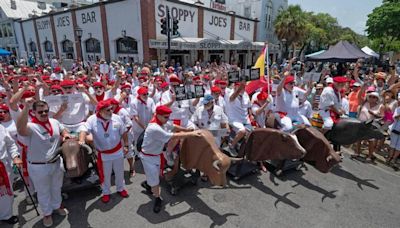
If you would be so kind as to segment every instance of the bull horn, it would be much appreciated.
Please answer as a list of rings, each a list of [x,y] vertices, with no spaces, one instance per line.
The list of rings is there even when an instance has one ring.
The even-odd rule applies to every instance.
[[[327,163],[328,162],[332,159],[333,159],[332,155],[329,155],[326,159]]]
[[[221,162],[220,160],[215,160],[215,162],[214,160],[212,164],[214,168],[218,171],[220,171],[220,167],[218,166],[222,163]]]
[[[89,145],[85,144],[82,144],[81,147],[83,147],[86,151],[87,149],[87,154],[92,154],[92,149]]]
[[[50,160],[46,162],[51,163],[52,163],[59,159],[60,155],[61,156],[60,154],[62,150],[62,147],[58,147],[54,153],[54,156],[50,159],[48,159]]]
[[[236,158],[230,157],[229,159],[232,161],[241,161],[245,158]]]

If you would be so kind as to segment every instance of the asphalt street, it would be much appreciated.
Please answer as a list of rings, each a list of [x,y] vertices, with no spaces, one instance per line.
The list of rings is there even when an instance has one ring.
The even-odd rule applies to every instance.
[[[199,181],[197,186],[189,186],[179,191],[178,196],[172,196],[166,191],[161,192],[164,199],[164,210],[157,215],[152,212],[152,203],[141,187],[140,182],[144,180],[140,163],[137,164],[138,175],[127,182],[127,188],[130,194],[130,198],[122,199],[116,194],[112,194],[111,201],[107,204],[103,204],[100,199],[100,191],[93,189],[72,193],[64,203],[71,213],[65,217],[53,215],[54,227],[110,227],[114,228],[125,227],[188,227],[192,228],[199,227],[325,227],[361,227],[400,228],[400,173],[380,164],[368,164],[351,159],[346,155],[344,161],[327,174],[321,173],[308,164],[302,170],[288,173],[283,177],[277,178],[270,173],[255,174],[244,178],[238,181],[229,180],[228,188],[212,188],[209,184]],[[36,216],[32,206],[27,206],[23,200],[24,194],[17,190],[14,211],[20,217],[20,227],[42,227],[41,218]],[[0,227],[11,227],[1,223]]]

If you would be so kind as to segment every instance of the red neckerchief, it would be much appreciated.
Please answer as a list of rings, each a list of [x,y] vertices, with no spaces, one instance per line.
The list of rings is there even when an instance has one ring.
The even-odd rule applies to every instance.
[[[99,95],[96,95],[96,99],[97,101],[101,101],[104,100],[105,94],[105,92],[103,92],[102,95],[98,96]]]
[[[2,177],[2,181],[0,181],[0,186],[6,185],[6,191],[9,196],[11,196],[13,195],[11,189],[10,183],[7,172],[6,168],[3,162],[1,160],[0,163],[0,177]]]
[[[146,103],[142,98],[141,100],[140,96],[137,96],[137,98],[142,104],[146,106],[147,105],[147,101]]]
[[[107,132],[110,122],[110,121],[105,119],[101,116],[99,112],[97,112],[96,115],[101,121],[102,119],[101,124],[104,130],[104,132]],[[104,125],[103,122],[107,123]]]
[[[150,121],[150,123],[156,123],[161,126],[163,125],[159,119],[158,120],[156,113]]]
[[[37,119],[36,116],[33,116],[31,120],[32,123],[38,124],[44,128],[49,134],[51,136],[53,136],[53,129],[51,124],[49,120],[43,122]]]
[[[259,107],[263,106],[257,101],[258,100],[254,101],[254,104],[258,105]]]
[[[113,113],[115,114],[119,114],[117,113],[121,110],[121,106],[119,104],[114,111]]]

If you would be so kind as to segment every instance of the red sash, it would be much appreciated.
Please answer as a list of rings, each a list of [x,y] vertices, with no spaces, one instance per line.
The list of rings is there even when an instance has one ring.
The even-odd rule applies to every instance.
[[[104,181],[104,172],[103,168],[102,153],[106,154],[110,154],[114,153],[118,151],[122,148],[122,145],[120,141],[114,148],[108,150],[100,151],[102,150],[97,150],[98,152],[98,158],[97,165],[99,176],[99,178],[101,185]]]
[[[159,154],[160,155],[151,154],[143,153],[145,152],[141,151],[142,154],[146,156],[156,157],[159,156],[160,160],[160,176],[162,176],[163,178],[164,174],[163,171],[165,166],[166,160],[164,156],[163,157],[163,153]]]
[[[29,175],[27,167],[27,146],[23,144],[19,141],[17,141],[17,143],[22,149],[21,153],[22,161],[23,162],[22,165],[23,176],[25,180],[25,182],[29,187],[29,178],[28,180]]]
[[[3,162],[1,160],[0,163],[0,177],[2,177],[2,179],[0,181],[0,186],[6,185],[6,194],[8,194],[10,196],[14,195],[12,193],[10,184],[6,168]]]
[[[288,114],[286,112],[282,112],[278,111],[277,113],[279,114],[280,118],[282,118],[286,116]]]
[[[330,116],[332,120],[334,123],[335,124],[337,124],[339,122],[340,118],[340,116],[335,112],[331,110],[329,110]]]

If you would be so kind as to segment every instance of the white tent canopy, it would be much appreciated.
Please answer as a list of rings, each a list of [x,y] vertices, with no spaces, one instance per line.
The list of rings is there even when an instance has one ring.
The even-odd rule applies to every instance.
[[[361,50],[368,55],[372,56],[376,58],[379,58],[380,55],[373,50],[367,46],[366,46],[361,49]]]

